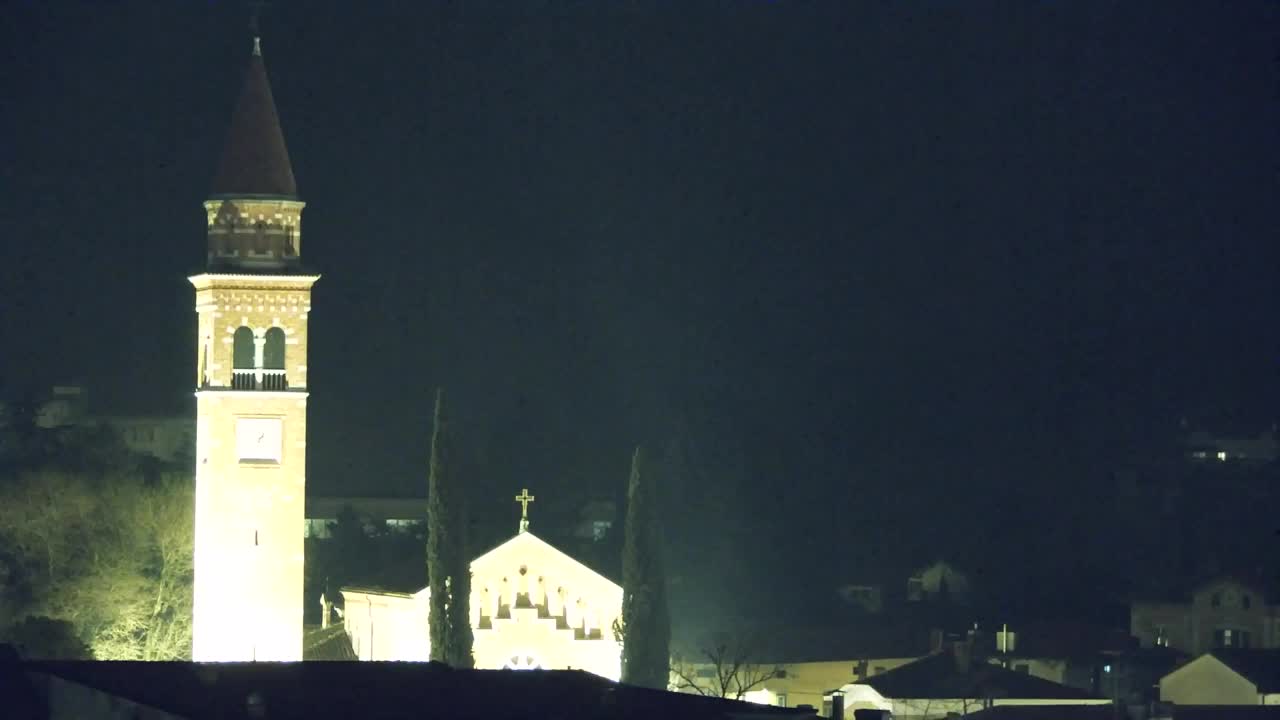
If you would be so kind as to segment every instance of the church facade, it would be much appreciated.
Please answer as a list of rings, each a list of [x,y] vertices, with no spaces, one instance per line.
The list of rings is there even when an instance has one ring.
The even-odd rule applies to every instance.
[[[581,669],[617,681],[620,677],[621,647],[613,632],[614,623],[621,615],[623,592],[620,586],[580,563],[527,530],[527,522],[522,522],[520,533],[471,562],[472,584],[470,606],[475,666],[481,669]],[[427,661],[430,654],[428,626],[429,588],[406,594],[363,588],[342,588],[344,625],[354,652],[360,660],[401,661]]]
[[[210,197],[205,203],[208,247],[206,271],[189,279],[195,288],[197,317],[195,549],[194,566],[193,659],[197,661],[301,660],[303,642],[303,575],[307,378],[307,328],[312,284],[319,278],[301,267],[301,202],[299,198],[257,39]]]

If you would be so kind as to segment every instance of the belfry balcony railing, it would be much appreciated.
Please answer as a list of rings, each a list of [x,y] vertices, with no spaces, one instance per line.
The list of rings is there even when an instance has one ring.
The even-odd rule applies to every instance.
[[[289,389],[284,369],[247,368],[249,369],[233,369],[232,380],[232,390],[240,390],[283,391]]]

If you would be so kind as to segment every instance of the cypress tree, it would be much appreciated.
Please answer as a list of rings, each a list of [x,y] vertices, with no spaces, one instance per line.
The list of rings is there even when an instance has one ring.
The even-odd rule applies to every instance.
[[[622,642],[622,682],[665,690],[669,681],[670,621],[666,595],[666,587],[656,514],[654,484],[643,449],[637,447],[633,459],[629,484],[623,558],[623,583],[624,597],[621,628]]]
[[[429,585],[429,609],[428,626],[431,660],[462,667],[472,667],[472,635],[469,619],[470,570],[465,555],[465,512],[462,506],[463,497],[455,479],[451,430],[444,405],[443,391],[437,389],[429,475],[427,556]]]

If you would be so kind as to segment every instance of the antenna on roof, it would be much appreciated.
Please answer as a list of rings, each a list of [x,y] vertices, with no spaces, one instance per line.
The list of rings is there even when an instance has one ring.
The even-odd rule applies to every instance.
[[[260,28],[259,21],[261,13],[266,4],[265,0],[250,0],[249,5],[250,10],[249,27],[254,42],[253,51],[253,56],[261,56],[260,39]]]

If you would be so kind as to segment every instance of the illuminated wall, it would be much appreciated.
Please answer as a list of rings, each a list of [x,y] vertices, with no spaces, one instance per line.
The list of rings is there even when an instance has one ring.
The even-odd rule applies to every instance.
[[[867,677],[891,670],[914,661],[919,657],[860,658],[852,657],[842,660],[783,663],[774,663],[756,657],[757,665],[743,674],[743,678],[776,668],[782,672],[754,687],[743,699],[753,703],[791,707],[808,705],[821,709],[825,694],[831,690],[864,679],[857,671],[862,662],[866,663]],[[684,674],[705,692],[712,692],[716,687],[716,666],[706,663],[693,662],[681,668]],[[673,673],[672,686],[681,688],[681,692],[694,693],[694,688],[682,687],[687,681]]]
[[[1161,701],[1182,705],[1252,705],[1267,704],[1255,684],[1212,655],[1204,654],[1163,677],[1159,683]]]
[[[197,394],[193,658],[197,661],[301,660],[302,651],[304,502],[305,498],[307,318],[314,276],[207,274],[193,277],[199,320]],[[242,326],[251,330],[257,368],[233,369],[233,337]],[[283,331],[285,366],[270,373],[261,369],[264,345],[272,327]]]
[[[582,669],[615,680],[620,677],[620,646],[613,636],[612,624],[621,614],[622,588],[531,534],[524,532],[472,562],[472,594],[470,602],[476,667],[482,669]],[[344,587],[344,623],[356,654],[362,660],[425,660],[430,656],[427,626],[429,590],[423,589],[411,595]]]

